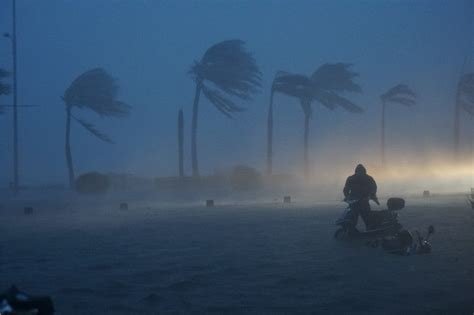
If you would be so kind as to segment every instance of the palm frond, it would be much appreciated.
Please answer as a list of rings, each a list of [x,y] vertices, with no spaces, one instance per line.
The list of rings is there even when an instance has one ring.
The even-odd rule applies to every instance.
[[[474,105],[474,93],[470,94],[466,93],[460,95],[460,101],[468,106]]]
[[[99,139],[107,143],[113,144],[114,143],[112,139],[107,135],[101,132],[91,123],[85,121],[85,120],[72,116],[74,120],[75,120],[90,133]]]
[[[386,101],[393,103],[395,103],[406,106],[412,106],[416,104],[416,102],[414,99],[408,98],[401,96],[395,96],[387,99]]]
[[[466,102],[468,101],[461,100],[460,103],[461,103],[461,107],[469,114],[473,116],[474,116],[474,103],[472,102]]]
[[[466,73],[461,76],[458,82],[458,97],[459,97],[458,101],[460,106],[464,110],[470,115],[474,116],[474,73]]]
[[[193,77],[196,82],[201,83],[205,81],[209,81],[224,93],[234,96],[244,100],[248,100],[261,89],[261,73],[253,56],[245,49],[243,40],[226,40],[211,46],[205,53],[200,62],[195,62],[193,66],[189,69],[189,74]]]
[[[299,98],[311,98],[312,94],[310,82],[310,79],[306,76],[299,74],[294,74],[287,72],[282,71],[278,71],[276,75],[272,84],[272,91],[279,92],[291,96]]]
[[[474,73],[468,73],[463,75],[462,75],[459,81],[458,86],[458,91],[460,98],[461,105],[464,110],[471,115],[474,115]]]
[[[332,64],[326,63],[319,67],[311,76],[311,81],[314,86],[320,89],[328,91],[341,92],[361,92],[362,90],[360,86],[354,81],[359,75],[358,73],[352,70],[352,64],[346,63],[338,63]]]
[[[405,84],[399,84],[389,89],[388,91],[381,95],[381,99],[384,101],[388,102],[401,103],[399,104],[410,106],[415,104],[416,95],[414,91],[411,89]],[[406,100],[399,102],[401,101],[398,100],[402,98]],[[407,104],[410,103],[412,104]]]
[[[474,73],[468,73],[463,75],[462,75],[459,81],[459,86],[461,90],[461,91],[465,92],[474,90]]]
[[[206,98],[223,114],[229,118],[232,118],[233,113],[241,112],[245,109],[238,106],[231,100],[222,95],[218,90],[209,88],[205,85],[202,86],[202,91]]]
[[[95,68],[84,73],[75,79],[66,91],[63,97],[64,101],[68,106],[72,106],[80,108],[86,108],[95,112],[101,116],[110,117],[123,117],[128,115],[130,111],[130,106],[116,99],[119,88],[116,80],[112,77],[102,68]]]
[[[338,106],[351,113],[363,113],[364,109],[354,103],[346,98],[334,92],[320,91],[317,93],[316,100],[328,109],[333,110]]]

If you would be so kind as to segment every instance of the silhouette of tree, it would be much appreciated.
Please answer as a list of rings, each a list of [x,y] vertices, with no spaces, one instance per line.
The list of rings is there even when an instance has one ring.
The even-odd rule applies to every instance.
[[[455,109],[454,122],[454,146],[455,154],[457,159],[459,158],[460,150],[460,125],[462,114],[463,113],[472,117],[474,117],[474,73],[468,73],[461,76],[458,82],[457,88]]]
[[[361,92],[360,86],[354,81],[358,74],[350,69],[352,64],[338,63],[335,64],[323,64],[309,77],[299,74],[292,74],[287,72],[279,71],[273,81],[267,122],[268,126],[267,145],[267,172],[271,175],[272,167],[273,98],[274,91],[298,98],[304,114],[304,174],[307,179],[309,175],[309,159],[308,155],[309,145],[309,123],[312,116],[312,102],[316,101],[328,109],[333,110],[338,107],[353,113],[360,113],[364,110],[342,95],[343,92]]]
[[[130,106],[116,99],[118,93],[119,87],[115,80],[103,68],[95,68],[82,74],[73,81],[66,91],[62,98],[65,104],[66,110],[65,152],[69,178],[70,188],[74,187],[74,168],[70,145],[71,117],[94,136],[107,143],[113,143],[110,137],[100,131],[92,124],[73,115],[72,111],[74,108],[81,109],[88,109],[96,113],[102,117],[125,117],[129,115],[130,110]]]
[[[298,98],[302,105],[305,115],[305,151],[307,147],[307,139],[308,135],[307,131],[309,127],[307,126],[311,113],[306,114],[308,110],[311,111],[310,103],[312,96],[310,81],[309,77],[299,74],[295,74],[283,71],[278,71],[275,76],[271,87],[270,100],[267,118],[267,175],[271,175],[273,170],[273,106],[274,94],[277,92],[290,96]]]
[[[253,95],[257,93],[261,85],[261,74],[255,60],[251,54],[245,50],[243,41],[239,40],[227,40],[218,43],[210,47],[205,53],[200,61],[195,61],[189,72],[196,84],[192,115],[191,138],[192,170],[193,176],[199,176],[199,172],[197,150],[197,131],[198,109],[201,91],[208,100],[223,114],[228,117],[232,117],[234,113],[242,111],[244,108],[234,103],[228,96],[232,96],[242,100],[250,100]]]
[[[365,111],[346,97],[344,93],[361,93],[362,91],[361,87],[355,81],[359,74],[352,70],[352,64],[346,63],[326,63],[321,66],[311,75],[310,79],[314,100],[328,109],[333,110],[339,107],[345,111],[352,113],[361,113]],[[305,172],[306,176],[309,176],[308,158],[306,154],[305,161]],[[302,108],[306,116],[311,114],[311,108],[307,109]]]
[[[412,106],[416,104],[416,94],[407,85],[403,84],[398,84],[390,89],[380,96],[382,103],[382,112],[381,135],[381,161],[384,166],[386,162],[386,151],[385,136],[386,122],[385,124],[386,116],[386,107],[388,103],[398,104],[405,106]]]

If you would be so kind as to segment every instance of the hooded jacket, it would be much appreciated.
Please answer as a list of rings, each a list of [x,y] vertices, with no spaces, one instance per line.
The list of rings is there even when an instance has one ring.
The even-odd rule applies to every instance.
[[[355,170],[355,174],[348,177],[345,184],[343,191],[345,197],[351,199],[357,199],[376,198],[377,188],[376,182],[371,176],[367,175],[367,171],[363,165],[359,164]]]

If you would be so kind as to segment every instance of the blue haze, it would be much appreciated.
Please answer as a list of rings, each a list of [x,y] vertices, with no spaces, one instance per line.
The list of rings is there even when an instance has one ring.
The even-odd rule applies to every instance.
[[[414,152],[427,157],[432,152],[448,152],[451,148],[455,82],[461,71],[474,71],[473,2],[461,0],[377,1],[292,1],[288,0],[234,1],[70,0],[17,0],[18,20],[18,71],[19,103],[38,104],[38,108],[22,109],[20,113],[21,182],[27,184],[66,183],[64,144],[65,110],[60,97],[73,79],[82,72],[98,66],[106,68],[119,81],[122,88],[120,98],[134,107],[129,119],[102,119],[86,111],[77,114],[93,122],[117,142],[110,146],[92,137],[77,124],[72,128],[72,147],[77,173],[92,170],[123,172],[149,176],[167,176],[177,174],[176,124],[178,109],[185,109],[185,137],[186,171],[190,173],[189,149],[191,109],[195,84],[187,74],[188,67],[211,45],[221,40],[238,38],[244,40],[262,68],[263,92],[246,105],[247,111],[230,120],[221,115],[206,99],[201,99],[198,139],[200,163],[203,174],[242,163],[265,169],[266,115],[271,81],[277,69],[309,74],[325,62],[351,62],[359,73],[363,94],[354,96],[354,100],[367,110],[364,115],[352,115],[338,110],[331,112],[314,104],[314,115],[311,125],[311,161],[315,165],[328,163],[341,152],[353,152],[355,160],[372,159],[378,152],[381,107],[378,96],[388,88],[400,82],[409,84],[419,95],[419,104],[412,108],[389,107],[388,140],[390,152]],[[302,170],[303,114],[296,100],[277,94],[275,101],[275,169],[281,172]],[[11,110],[0,116],[0,186],[6,186],[12,177]],[[0,0],[0,32],[8,32],[10,27],[10,0]],[[0,38],[0,67],[10,69],[10,47],[7,38]],[[472,120],[465,120],[462,143],[468,148],[473,131]],[[0,97],[0,104],[12,103],[9,97]]]

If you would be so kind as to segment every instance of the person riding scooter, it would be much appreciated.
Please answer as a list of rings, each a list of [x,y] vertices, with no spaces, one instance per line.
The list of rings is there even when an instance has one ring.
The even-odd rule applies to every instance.
[[[357,202],[351,203],[350,207],[352,213],[354,225],[354,228],[357,224],[359,214],[365,222],[366,230],[370,230],[373,224],[370,217],[371,211],[369,200],[372,200],[379,205],[379,203],[376,195],[377,191],[377,185],[374,179],[368,175],[366,169],[362,164],[358,164],[355,170],[355,174],[348,177],[345,184],[343,191],[346,200],[358,200]]]

